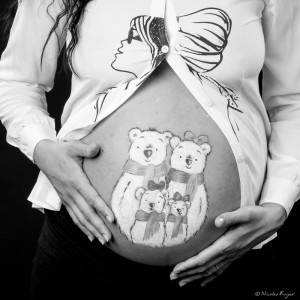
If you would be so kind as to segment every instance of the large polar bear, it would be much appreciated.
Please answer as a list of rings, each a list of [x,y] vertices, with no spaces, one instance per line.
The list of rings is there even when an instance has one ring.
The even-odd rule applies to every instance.
[[[162,246],[165,238],[165,216],[164,209],[166,201],[168,197],[168,193],[165,188],[165,182],[161,182],[160,184],[155,184],[152,180],[148,186],[148,191],[141,187],[136,190],[136,198],[139,202],[139,208],[135,216],[135,221],[132,227],[131,232],[131,238],[133,243],[141,244],[156,247]]]
[[[135,220],[135,215],[139,206],[139,202],[135,196],[136,190],[140,187],[147,189],[149,180],[152,180],[156,182],[165,181],[166,180],[167,168],[165,161],[167,153],[167,147],[172,136],[170,132],[161,133],[155,130],[147,130],[143,131],[138,128],[134,128],[129,131],[129,138],[131,142],[129,150],[129,159],[125,164],[123,168],[123,172],[114,189],[112,195],[111,205],[121,232],[131,241],[130,230]]]
[[[190,206],[187,213],[187,240],[195,235],[203,224],[206,218],[208,207],[208,202],[206,190],[204,183],[204,175],[203,173],[205,168],[207,155],[211,152],[211,147],[207,142],[207,137],[203,135],[196,138],[191,132],[186,132],[184,141],[179,138],[180,137],[175,136],[170,139],[170,144],[173,149],[170,160],[171,168],[168,174],[169,188],[168,186],[169,197],[173,198],[175,193],[177,192],[184,196],[189,194],[190,198]]]

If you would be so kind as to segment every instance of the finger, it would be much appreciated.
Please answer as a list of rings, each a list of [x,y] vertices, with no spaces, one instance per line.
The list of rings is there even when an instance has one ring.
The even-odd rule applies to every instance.
[[[205,276],[210,275],[212,271],[217,272],[219,267],[219,270],[226,262],[227,264],[229,260],[231,262],[236,259],[230,258],[228,258],[220,257],[216,259],[212,261],[211,261],[204,265],[199,267],[196,267],[187,271],[184,271],[180,273],[176,274],[172,274],[171,279],[172,280],[176,279],[180,279],[184,278],[198,274],[203,274],[200,276]],[[215,267],[218,266],[218,268]]]
[[[76,226],[80,228],[83,232],[87,232],[92,238],[96,237],[103,245],[105,242],[103,238],[96,229],[92,225],[85,222],[80,211],[79,210],[76,206],[71,207],[71,206],[64,204],[69,214]]]
[[[82,157],[91,158],[95,157],[99,152],[100,150],[100,146],[95,143],[87,144],[81,141],[72,141],[74,142],[70,142],[70,147],[68,147],[68,150],[71,156],[78,156]]]
[[[90,206],[91,206],[98,212],[102,215],[111,223],[114,221],[114,215],[112,211],[106,203],[100,196],[97,192],[91,185],[88,179],[84,173],[82,171],[79,181],[80,182],[77,187],[77,190],[87,202]]]
[[[218,274],[214,274],[212,275],[206,279],[201,282],[200,286],[203,287],[207,285],[207,284],[211,282],[216,278],[220,275],[219,274],[217,275]]]
[[[218,239],[210,246],[201,251],[200,253],[193,257],[187,260],[176,265],[171,274],[178,274],[193,268],[203,266],[208,262],[214,260],[217,256],[222,257],[223,255],[228,253],[229,246],[231,245],[231,241],[229,237],[228,238],[229,234],[225,234]]]
[[[220,215],[215,219],[215,226],[219,228],[222,228],[231,226],[236,224],[247,223],[251,221],[254,216],[253,207],[249,206],[244,206],[232,212],[227,212]]]
[[[84,227],[92,233],[99,241],[103,246],[105,243],[105,241],[103,237],[97,230],[97,229],[86,221],[83,216],[79,209],[75,206],[74,208],[73,206],[73,211],[77,222],[74,223],[79,227]]]
[[[205,274],[203,273],[197,274],[190,276],[187,277],[183,279],[178,282],[179,286],[181,287],[185,285],[194,281],[199,280],[204,277],[205,278],[209,276],[213,276],[212,274],[216,271],[211,270],[207,270]],[[216,277],[217,277],[217,275],[213,275]]]
[[[191,282],[202,279],[206,280],[206,278],[213,278],[213,279],[220,275],[226,267],[228,265],[230,265],[226,262],[223,262],[218,265],[218,268],[216,268],[215,264],[214,266],[208,269],[204,272],[203,273],[195,274],[191,276],[188,276],[181,280],[178,283],[181,287]]]
[[[81,195],[77,195],[76,198],[76,202],[81,213],[86,223],[87,220],[87,223],[92,225],[104,238],[107,242],[111,239],[111,234],[109,230],[101,218],[94,209],[94,208],[89,205]]]
[[[93,233],[92,233],[86,228],[82,225],[81,224],[73,212],[71,208],[67,205],[65,205],[66,208],[71,218],[78,228],[79,227],[82,231],[88,238],[91,242],[94,240],[94,236]]]
[[[223,265],[222,267],[219,271],[210,276],[202,281],[200,285],[202,287],[206,286],[207,284],[211,282],[216,278],[219,276],[229,267],[230,263]]]
[[[172,272],[170,276],[171,281],[172,280],[179,279],[190,276],[201,273],[205,272],[207,269],[207,267],[205,266],[199,266],[201,267],[196,267],[187,271],[183,271],[179,273],[176,273]]]
[[[82,225],[92,232],[94,236],[96,236],[100,241],[100,242],[104,241],[109,241],[111,237],[111,233],[110,232],[101,219],[93,209],[86,202],[82,197],[81,195],[77,194],[78,195],[73,195],[72,197],[75,202],[71,203],[70,205],[75,215],[81,224]]]

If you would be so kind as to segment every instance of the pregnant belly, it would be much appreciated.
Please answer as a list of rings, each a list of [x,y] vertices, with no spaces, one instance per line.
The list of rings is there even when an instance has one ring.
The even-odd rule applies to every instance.
[[[135,94],[112,114],[100,123],[95,128],[83,141],[88,142],[96,142],[102,147],[102,154],[94,159],[85,159],[84,169],[92,184],[103,198],[111,207],[117,221],[113,224],[106,223],[114,236],[107,246],[117,253],[131,260],[150,265],[173,265],[194,255],[206,247],[224,232],[214,226],[214,220],[220,213],[237,209],[240,205],[240,183],[235,159],[230,146],[220,129],[186,88],[167,63],[163,62]]]

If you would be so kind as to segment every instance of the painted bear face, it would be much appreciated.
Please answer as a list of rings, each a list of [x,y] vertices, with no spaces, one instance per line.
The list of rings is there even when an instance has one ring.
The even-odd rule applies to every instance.
[[[169,200],[168,204],[170,207],[170,213],[176,216],[186,216],[189,208],[191,204],[190,201],[179,200],[175,200],[171,199],[172,200]]]
[[[129,154],[130,159],[139,163],[145,166],[152,165],[157,165],[161,164],[165,160],[167,151],[167,146],[172,135],[170,132],[158,133],[160,132],[150,130],[146,131],[142,131],[137,128],[133,128],[135,129],[130,130],[129,135],[130,140],[132,143],[130,147]]]
[[[144,211],[148,213],[150,213],[155,210],[160,214],[163,210],[168,194],[167,190],[163,189],[162,191],[158,190],[151,191],[149,190],[145,190],[145,189],[141,187],[137,189],[135,194],[136,198],[136,199],[140,201],[139,209]]]
[[[199,145],[191,141],[182,141],[177,137],[173,137],[170,141],[171,146],[173,149],[171,157],[171,164],[172,168],[185,172],[189,174],[194,174],[203,172],[206,162],[206,156],[210,153],[211,149],[210,145],[206,143]]]

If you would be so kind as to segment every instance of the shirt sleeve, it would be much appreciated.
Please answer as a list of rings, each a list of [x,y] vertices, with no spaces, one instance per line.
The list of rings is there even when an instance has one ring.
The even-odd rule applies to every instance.
[[[0,118],[7,131],[7,141],[12,145],[18,147],[29,159],[33,160],[33,151],[38,142],[43,139],[48,139],[56,141],[55,123],[53,119],[49,117],[45,93],[50,91],[53,87],[59,53],[65,41],[65,18],[62,18],[57,30],[52,34],[44,51],[42,63],[41,62],[41,54],[49,33],[54,24],[55,17],[62,11],[62,3],[59,1],[45,0],[24,0],[20,1],[10,34],[7,46],[2,54],[0,62]]]
[[[269,156],[268,159],[266,179],[263,187],[260,204],[270,202],[279,204],[283,206],[288,214],[300,195],[300,55],[300,0],[274,0],[268,2],[270,3],[265,13],[264,20],[266,45],[265,64],[263,70],[263,99],[270,118],[271,128],[271,132],[268,143]]]

